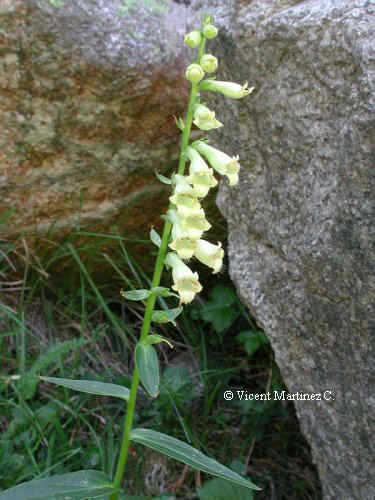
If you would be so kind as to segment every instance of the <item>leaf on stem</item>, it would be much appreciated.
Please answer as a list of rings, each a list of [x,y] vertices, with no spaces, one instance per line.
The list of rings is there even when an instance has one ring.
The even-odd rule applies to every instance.
[[[159,181],[165,184],[170,185],[172,183],[171,179],[166,177],[161,174],[159,174],[157,170],[155,170],[155,174]]]
[[[159,392],[160,375],[159,362],[156,350],[152,345],[141,342],[137,344],[135,351],[135,360],[140,379],[144,387],[151,397],[155,398],[158,396]]]
[[[146,345],[157,344],[162,342],[166,342],[172,349],[173,347],[173,346],[171,342],[166,338],[160,335],[156,334],[150,334],[152,335],[148,335],[146,339],[142,342]]]
[[[41,376],[40,379],[44,381],[48,382],[65,387],[69,388],[76,391],[83,392],[95,395],[108,396],[116,397],[121,399],[128,400],[130,392],[128,388],[118,385],[110,383],[105,383],[97,381],[85,380],[77,380],[61,378],[51,377],[45,377]]]
[[[163,287],[158,286],[151,289],[151,292],[157,296],[166,297],[174,296],[178,298],[180,297],[172,292],[171,292],[169,288]]]
[[[183,119],[180,117],[178,118],[174,117],[175,122],[177,127],[182,131],[180,132],[183,132],[185,128],[185,124]]]
[[[219,463],[215,460],[208,457],[201,452],[186,443],[165,434],[148,429],[137,428],[132,430],[130,438],[131,440],[144,445],[152,449],[186,464],[194,468],[250,489],[260,490],[261,489],[237,473]]]
[[[152,321],[158,323],[166,323],[170,322],[174,325],[176,326],[176,322],[174,321],[179,315],[182,311],[184,307],[177,307],[179,308],[174,308],[166,310],[154,310],[152,314]]]
[[[150,238],[153,243],[158,247],[160,247],[161,243],[161,239],[158,233],[152,228],[150,232]]]
[[[61,475],[57,475],[42,479],[22,483],[15,487],[9,489],[0,493],[0,500],[34,500],[69,499],[73,500],[97,498],[111,495],[116,492],[113,486],[103,472],[92,470],[87,470]]]
[[[139,301],[147,299],[151,293],[151,291],[150,290],[142,289],[138,289],[140,290],[122,291],[119,293],[125,298],[129,300]]]

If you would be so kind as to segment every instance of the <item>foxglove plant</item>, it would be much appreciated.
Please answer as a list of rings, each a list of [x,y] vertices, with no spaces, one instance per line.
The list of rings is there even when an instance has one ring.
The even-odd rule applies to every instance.
[[[138,389],[140,382],[151,397],[157,397],[159,393],[159,364],[157,352],[152,345],[162,342],[171,343],[159,334],[150,334],[151,323],[173,322],[182,311],[182,306],[191,302],[202,289],[197,272],[190,269],[190,262],[196,259],[212,269],[213,273],[219,272],[222,266],[224,252],[220,243],[214,244],[201,237],[212,226],[207,220],[201,202],[218,182],[213,171],[227,177],[231,186],[237,184],[240,165],[237,157],[232,157],[209,145],[206,140],[199,140],[189,144],[192,124],[205,132],[223,126],[216,118],[215,113],[201,101],[201,93],[205,91],[217,92],[236,100],[249,95],[253,89],[236,83],[217,81],[213,78],[205,79],[205,73],[214,73],[219,65],[216,57],[205,52],[206,41],[217,37],[217,28],[212,24],[210,16],[204,16],[202,27],[187,34],[184,39],[186,46],[198,49],[195,61],[186,68],[185,76],[191,83],[191,91],[185,121],[178,119],[177,124],[182,132],[180,154],[177,172],[169,179],[159,175],[161,181],[171,185],[170,205],[164,218],[165,222],[162,238],[152,229],[151,239],[159,248],[150,289],[121,292],[127,300],[147,300],[140,337],[135,349],[135,365],[130,390],[118,385],[91,381],[41,377],[42,380],[83,392],[121,398],[127,402],[127,411],[124,421],[123,434],[115,474],[112,481],[99,471],[87,470],[24,483],[0,494],[0,500],[38,500],[55,498],[84,499],[101,497],[113,500],[126,499],[121,490],[131,442],[139,443],[195,468],[251,489],[258,489],[253,483],[185,443],[167,435],[149,429],[133,428],[133,420]],[[178,307],[160,311],[154,309],[157,296],[179,298]],[[173,282],[171,289],[159,286],[165,264],[171,269]],[[190,161],[189,172],[185,174],[186,161]]]

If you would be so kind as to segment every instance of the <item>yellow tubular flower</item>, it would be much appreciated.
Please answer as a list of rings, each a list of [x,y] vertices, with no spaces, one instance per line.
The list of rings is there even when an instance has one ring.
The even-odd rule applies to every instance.
[[[202,82],[199,87],[201,91],[209,91],[218,92],[224,95],[233,99],[239,99],[244,97],[250,94],[254,89],[254,87],[248,88],[247,81],[244,85],[236,84],[238,83],[220,81],[212,80],[207,79]]]
[[[201,104],[198,104],[195,109],[194,114],[194,119],[193,123],[202,130],[206,131],[222,127],[224,125],[215,118],[215,112],[210,110],[205,106]]]
[[[199,279],[198,273],[193,273],[189,267],[180,259],[176,253],[171,252],[166,255],[165,263],[172,267],[172,276],[174,284],[171,288],[179,294],[181,303],[190,303],[194,298],[196,293],[199,293],[202,289]]]
[[[187,179],[193,186],[198,196],[202,198],[206,196],[208,192],[211,187],[215,187],[218,183],[213,174],[213,170],[209,167],[200,155],[196,150],[189,146],[187,149],[186,154],[190,161],[189,175]]]
[[[200,238],[197,242],[196,249],[194,255],[198,260],[209,267],[213,269],[214,274],[220,271],[222,267],[223,261],[224,252],[219,241],[218,246]]]
[[[176,207],[179,214],[183,217],[187,217],[200,214],[201,206],[197,198],[190,195],[184,194],[175,194],[168,199],[176,206]]]
[[[202,141],[195,141],[192,145],[195,149],[207,159],[212,167],[220,174],[228,177],[230,185],[235,185],[238,181],[238,174],[240,167],[238,160],[238,156],[236,157],[231,157],[215,148]]]

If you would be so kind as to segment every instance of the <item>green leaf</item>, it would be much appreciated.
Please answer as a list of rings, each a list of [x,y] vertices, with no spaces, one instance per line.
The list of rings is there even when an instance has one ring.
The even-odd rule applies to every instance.
[[[199,311],[199,316],[205,321],[210,322],[217,333],[221,333],[231,325],[237,317],[240,312],[236,306],[238,300],[234,289],[225,285],[216,285],[211,292],[210,299],[203,305]]]
[[[252,500],[254,497],[253,492],[248,489],[238,485],[229,482],[222,479],[212,479],[214,480],[207,481],[202,488],[198,490],[199,500]]]
[[[158,247],[160,247],[161,243],[161,239],[158,233],[152,228],[150,232],[150,238],[153,243]]]
[[[140,379],[144,387],[151,397],[157,397],[159,393],[160,374],[158,357],[155,349],[152,345],[148,345],[141,342],[137,344],[135,352],[135,359]]]
[[[178,118],[174,117],[175,122],[177,127],[183,132],[185,127],[185,125],[184,120],[180,117]]]
[[[158,286],[160,287],[153,287],[151,290],[151,292],[157,296],[166,297],[174,296],[179,297],[178,295],[171,292],[169,288]]]
[[[259,490],[260,488],[230,469],[213,460],[191,446],[177,439],[162,433],[147,429],[138,428],[131,431],[131,440],[144,445],[152,449],[184,463],[195,469],[205,472],[247,488]]]
[[[150,290],[142,289],[138,289],[140,290],[122,291],[119,293],[125,298],[129,300],[139,301],[147,299],[151,293],[151,291]]]
[[[112,494],[116,491],[104,473],[93,470],[87,470],[61,475],[52,476],[44,479],[35,480],[23,483],[0,493],[0,500],[62,500],[66,499],[73,500],[97,498]]]
[[[172,183],[171,179],[168,178],[158,173],[156,169],[155,171],[155,174],[159,181],[165,184],[170,185]]]
[[[116,384],[99,382],[100,381],[82,380],[76,380],[60,378],[50,377],[40,377],[41,380],[72,389],[76,391],[83,392],[96,395],[117,397],[125,400],[129,400],[129,389]]]
[[[258,330],[248,330],[240,333],[235,337],[238,342],[243,344],[247,354],[251,357],[261,346],[261,345],[269,343],[268,339],[262,331]]]
[[[152,320],[153,322],[162,323],[166,323],[170,322],[175,325],[176,325],[175,319],[179,316],[183,309],[182,307],[177,307],[179,308],[175,308],[166,310],[154,310],[152,316]]]
[[[160,335],[156,334],[150,334],[152,335],[148,335],[145,340],[142,341],[142,343],[146,345],[157,344],[163,342],[167,343],[171,348],[173,348],[173,344],[166,338]]]
[[[28,372],[21,376],[19,380],[17,381],[17,385],[24,399],[28,400],[33,398],[36,392],[38,385],[39,381],[39,377],[32,372]]]

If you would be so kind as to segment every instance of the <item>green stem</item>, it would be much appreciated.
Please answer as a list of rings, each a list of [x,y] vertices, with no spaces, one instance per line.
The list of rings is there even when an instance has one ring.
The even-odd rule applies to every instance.
[[[140,380],[137,368],[136,366],[133,372],[129,400],[127,404],[127,411],[124,423],[122,442],[113,485],[116,490],[120,489],[123,476],[128,457],[130,442],[130,438],[133,422],[137,393]],[[194,112],[194,108],[198,92],[198,84],[192,84],[192,85],[181,143],[178,167],[178,174],[183,175],[184,173],[186,161],[186,152],[189,142]],[[159,286],[170,236],[172,224],[167,219],[164,225],[163,233],[155,265],[152,281],[152,288]],[[147,298],[146,306],[140,338],[140,341],[144,340],[149,333],[150,329],[152,314],[155,306],[156,296],[152,294]],[[205,40],[203,39],[199,48],[197,61],[199,62],[204,50]],[[118,492],[111,494],[110,500],[118,500]]]

